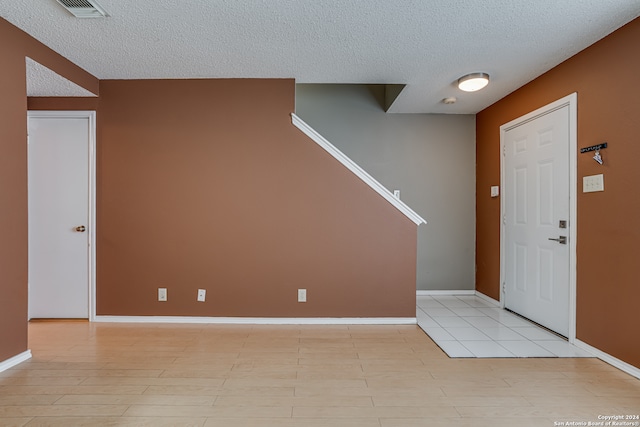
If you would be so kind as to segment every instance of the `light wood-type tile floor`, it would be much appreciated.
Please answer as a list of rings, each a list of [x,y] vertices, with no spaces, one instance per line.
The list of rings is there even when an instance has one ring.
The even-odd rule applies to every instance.
[[[640,414],[640,381],[595,358],[451,359],[417,326],[258,326],[236,325],[145,325],[74,322],[32,322],[29,326],[29,345],[34,358],[0,374],[0,426],[154,426],[259,427],[281,426],[328,427],[494,426],[557,426],[569,422],[597,422],[599,416]]]

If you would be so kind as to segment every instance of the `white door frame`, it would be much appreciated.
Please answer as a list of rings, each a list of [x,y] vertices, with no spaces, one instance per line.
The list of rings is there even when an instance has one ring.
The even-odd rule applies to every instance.
[[[568,339],[570,343],[574,343],[576,338],[576,259],[577,237],[577,93],[573,93],[567,96],[516,119],[505,124],[500,127],[500,143],[501,187],[505,190],[505,166],[504,147],[505,133],[511,129],[546,114],[563,107],[568,106],[569,110],[569,225],[569,308],[569,334]],[[505,208],[506,196],[503,190],[501,200],[501,211],[500,216],[501,220],[500,235],[500,305],[503,309],[505,305],[504,290],[506,277],[505,252]]]
[[[96,153],[96,111],[48,111],[30,110],[27,112],[28,118],[88,118],[89,122],[89,174],[88,178],[89,192],[89,205],[88,207],[89,217],[87,226],[89,235],[89,251],[88,282],[89,286],[87,303],[88,305],[89,321],[95,321],[96,303],[95,293],[96,285],[96,210]]]

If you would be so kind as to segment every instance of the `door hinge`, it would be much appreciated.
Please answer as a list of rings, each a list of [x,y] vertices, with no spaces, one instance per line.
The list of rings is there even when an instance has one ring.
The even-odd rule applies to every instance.
[[[506,294],[506,282],[503,282],[502,287],[503,295]]]
[[[506,215],[507,214],[503,215],[503,225],[506,225],[507,223]]]
[[[506,145],[507,144],[503,145],[503,156],[507,157],[506,156]]]

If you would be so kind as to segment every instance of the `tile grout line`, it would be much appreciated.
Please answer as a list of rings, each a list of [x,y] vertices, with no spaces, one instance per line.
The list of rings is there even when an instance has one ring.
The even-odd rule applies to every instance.
[[[446,342],[454,342],[476,357],[506,357],[497,353],[506,351],[514,357],[549,357],[547,353],[555,357],[578,357],[574,354],[570,356],[564,356],[535,341],[546,341],[542,339],[534,339],[513,328],[531,328],[535,333],[542,332],[549,333],[534,324],[529,325],[523,320],[505,311],[496,311],[501,314],[495,318],[480,309],[490,309],[496,307],[491,307],[485,302],[476,297],[462,299],[457,296],[423,296],[418,298],[417,309],[423,312],[429,320],[435,322],[441,330],[453,339],[445,339],[441,336],[435,336],[428,331],[435,327],[424,325],[428,321],[422,316],[417,316],[418,324],[441,349],[451,357],[469,357],[451,350],[451,345],[447,345]],[[471,322],[471,318],[484,319],[491,319],[500,325],[498,329],[505,329],[522,339],[495,339],[484,332],[482,328]],[[536,354],[527,354],[519,356],[500,344],[501,341],[520,341],[529,343],[528,348],[540,348],[541,351]],[[487,340],[460,340],[449,331],[456,328],[472,328],[490,339]],[[485,342],[487,347],[492,346],[497,352],[488,352],[491,356],[480,356],[465,345],[465,341],[472,341]],[[443,326],[444,320],[437,321],[437,318],[455,318],[459,319],[470,326]],[[460,316],[460,309],[475,309],[483,313],[483,316]],[[500,319],[518,319],[522,326],[510,326]],[[437,308],[439,313],[444,313],[443,309],[447,310],[446,314],[452,313],[452,315],[434,317],[429,314],[433,312]],[[510,324],[514,325],[519,322],[509,320]],[[424,300],[429,301],[429,306],[424,305]],[[449,323],[461,323],[450,319]],[[466,301],[472,301],[471,305]],[[449,346],[449,352],[445,348]]]

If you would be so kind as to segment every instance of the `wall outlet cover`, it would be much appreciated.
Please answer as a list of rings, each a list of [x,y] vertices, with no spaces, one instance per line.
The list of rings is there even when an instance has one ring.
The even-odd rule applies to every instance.
[[[307,300],[307,293],[306,289],[298,289],[298,302],[306,302]]]
[[[201,302],[205,302],[206,298],[206,290],[204,289],[198,289],[197,297],[197,301]]]
[[[167,301],[167,288],[158,288],[158,301]]]
[[[583,176],[583,193],[594,192],[599,192],[604,191],[604,174],[597,174],[599,175]]]

